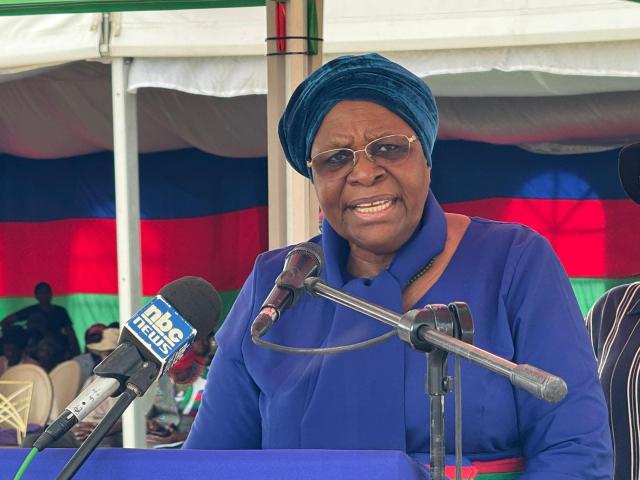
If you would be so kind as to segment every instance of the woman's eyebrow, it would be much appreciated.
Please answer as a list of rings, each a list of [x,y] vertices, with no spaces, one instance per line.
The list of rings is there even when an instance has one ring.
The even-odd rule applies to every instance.
[[[348,148],[352,146],[354,140],[352,136],[338,135],[331,138],[325,145],[321,150],[326,150],[330,149],[347,147]]]
[[[376,130],[372,131],[369,131],[365,132],[365,139],[369,142],[387,136],[395,134],[400,132],[393,132],[389,130]]]

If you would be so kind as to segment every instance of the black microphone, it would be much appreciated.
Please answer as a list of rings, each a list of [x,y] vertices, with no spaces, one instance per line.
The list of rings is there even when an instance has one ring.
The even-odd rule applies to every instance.
[[[207,337],[214,329],[219,319],[221,308],[220,295],[210,283],[200,277],[183,277],[168,284],[162,288],[157,296],[144,306],[123,326],[116,349],[93,370],[98,377],[73,400],[56,420],[42,433],[33,446],[41,451],[70,430],[72,426],[83,419],[109,396],[119,396],[124,390],[130,377],[141,370],[144,365],[153,364],[156,368],[152,369],[155,378],[149,378],[149,384],[164,373],[190,348],[194,338]],[[140,396],[147,390],[148,384],[144,390],[136,392]]]
[[[251,336],[260,338],[273,324],[279,318],[281,311],[295,304],[304,292],[305,287],[304,282],[307,277],[319,275],[322,267],[323,259],[323,254],[320,246],[311,242],[305,242],[294,247],[286,256],[282,273],[277,277],[275,285],[264,302],[259,313],[253,322],[251,328]]]

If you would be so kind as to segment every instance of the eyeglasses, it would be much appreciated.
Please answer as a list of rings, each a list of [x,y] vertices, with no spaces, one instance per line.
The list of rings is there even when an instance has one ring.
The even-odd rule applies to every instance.
[[[349,175],[356,165],[358,152],[364,152],[369,160],[379,166],[386,167],[399,164],[409,156],[411,144],[416,140],[415,134],[410,137],[402,134],[395,134],[386,136],[373,140],[362,149],[355,150],[347,148],[333,149],[319,153],[307,161],[307,167],[313,169],[314,176],[327,180],[337,180]]]

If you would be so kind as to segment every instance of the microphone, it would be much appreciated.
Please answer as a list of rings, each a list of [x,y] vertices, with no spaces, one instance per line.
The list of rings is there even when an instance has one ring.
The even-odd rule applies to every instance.
[[[323,254],[320,246],[311,242],[305,242],[296,246],[287,254],[282,272],[277,278],[274,286],[264,302],[259,313],[254,320],[251,327],[251,337],[261,337],[279,318],[281,311],[295,304],[304,292],[305,287],[304,282],[307,277],[319,275],[322,267],[323,259]]]
[[[157,295],[124,324],[115,350],[94,369],[94,374],[99,376],[71,402],[57,419],[42,433],[33,446],[41,451],[63,435],[74,425],[83,419],[109,396],[119,396],[127,386],[129,378],[150,364],[156,367],[153,371],[155,376],[147,379],[146,388],[136,392],[138,396],[142,395],[153,381],[167,371],[190,348],[194,338],[206,338],[214,329],[218,321],[221,309],[220,297],[213,286],[204,279],[197,277],[183,277],[164,286]]]

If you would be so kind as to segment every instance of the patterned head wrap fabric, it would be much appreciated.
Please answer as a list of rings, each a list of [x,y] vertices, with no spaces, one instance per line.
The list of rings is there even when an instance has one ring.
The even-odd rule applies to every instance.
[[[310,178],[310,172],[305,163],[310,159],[311,146],[325,115],[339,102],[345,100],[357,100],[374,102],[388,109],[404,120],[415,132],[421,144],[429,165],[431,165],[431,154],[438,127],[438,114],[435,100],[429,88],[421,79],[403,67],[377,54],[341,56],[322,66],[301,83],[294,92],[279,122],[279,137],[288,162],[298,173]]]

